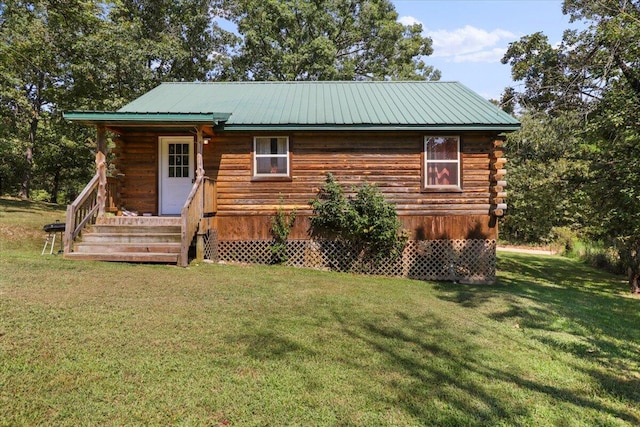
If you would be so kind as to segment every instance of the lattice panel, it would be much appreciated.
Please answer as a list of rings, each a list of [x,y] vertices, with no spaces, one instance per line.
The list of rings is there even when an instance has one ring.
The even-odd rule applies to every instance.
[[[284,265],[340,271],[352,271],[374,275],[405,277],[424,280],[442,280],[483,283],[495,281],[496,259],[496,240],[464,239],[466,240],[447,240],[409,241],[402,256],[396,260],[385,260],[378,265],[361,265],[356,254],[340,243],[329,241],[297,240],[287,242],[287,260]],[[222,241],[215,243],[215,237],[209,237],[205,242],[205,258],[230,262],[268,264],[274,263],[274,257],[271,249],[272,241]]]
[[[204,235],[204,259],[216,261],[219,260],[218,253],[217,230],[212,229]]]

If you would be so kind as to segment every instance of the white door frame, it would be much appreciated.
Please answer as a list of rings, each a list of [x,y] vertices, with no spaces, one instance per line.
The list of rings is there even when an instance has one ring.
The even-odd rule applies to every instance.
[[[182,205],[186,201],[190,191],[193,182],[195,165],[194,160],[194,136],[158,136],[158,215],[179,215],[180,211],[174,212],[163,212],[163,186],[166,187],[165,179],[168,179],[167,174],[168,163],[166,159],[167,157],[165,153],[165,145],[171,143],[189,144],[189,176],[185,177],[185,189],[186,187],[186,181],[188,179],[189,187],[186,191],[182,200]]]

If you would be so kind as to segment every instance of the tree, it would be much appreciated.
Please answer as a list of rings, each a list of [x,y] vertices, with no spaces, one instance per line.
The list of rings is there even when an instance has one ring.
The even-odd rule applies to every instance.
[[[509,210],[502,223],[501,235],[508,240],[516,242],[533,243],[548,242],[554,238],[554,229],[558,227],[568,227],[575,230],[585,227],[589,221],[591,206],[585,178],[589,176],[589,164],[584,158],[583,147],[580,135],[576,135],[575,131],[580,119],[570,114],[554,117],[543,113],[525,112],[521,115],[522,129],[507,136],[506,153],[509,160]]]
[[[61,111],[79,109],[115,110],[163,81],[170,80],[204,80],[212,78],[215,71],[226,61],[223,50],[237,38],[221,29],[212,20],[212,0],[153,1],[143,0],[102,1],[98,0],[38,0],[26,2],[12,0],[0,4],[0,100],[3,128],[0,132],[2,147],[0,154],[6,162],[20,167],[0,167],[0,179],[3,191],[12,191],[18,182],[17,194],[28,199],[33,182],[46,189],[55,200],[59,189],[86,176],[92,164],[86,144],[91,132],[62,122]],[[22,153],[20,160],[15,157],[16,152]],[[79,164],[89,167],[78,168]]]
[[[551,47],[545,36],[540,33],[524,37],[510,46],[502,62],[511,64],[513,78],[524,82],[524,90],[516,95],[521,106],[546,113],[555,118],[571,111],[583,119],[574,129],[582,137],[590,167],[587,186],[593,204],[592,231],[594,236],[607,236],[616,240],[620,256],[629,269],[629,282],[633,292],[640,292],[640,181],[640,88],[640,46],[637,38],[640,33],[640,2],[628,0],[601,0],[596,2],[583,0],[564,0],[563,11],[574,21],[581,21],[586,27],[582,30],[565,31],[562,43],[557,47]]]
[[[313,1],[291,0],[226,0],[223,5],[230,17],[236,24],[243,41],[232,61],[232,69],[227,72],[225,77],[232,79],[251,80],[309,80],[408,79],[439,79],[440,73],[424,63],[422,57],[432,54],[431,39],[421,36],[422,25],[405,26],[397,22],[398,14],[389,0],[317,0]]]
[[[66,2],[46,1],[18,2],[12,1],[3,3],[0,12],[1,16],[0,37],[4,42],[0,47],[0,101],[1,109],[9,116],[11,133],[6,141],[23,152],[24,160],[19,195],[28,199],[32,180],[34,161],[40,147],[39,132],[43,123],[53,116],[58,95],[65,90],[66,85],[72,77],[68,71],[69,59],[67,55],[71,41],[91,32],[97,15],[97,5],[93,2],[75,0]]]

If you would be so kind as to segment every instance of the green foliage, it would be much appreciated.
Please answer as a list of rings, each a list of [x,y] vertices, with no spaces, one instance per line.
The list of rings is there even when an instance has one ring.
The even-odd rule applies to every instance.
[[[276,212],[275,216],[271,218],[271,233],[273,237],[273,242],[271,246],[271,251],[273,256],[272,261],[275,264],[280,264],[285,262],[288,260],[286,243],[289,236],[294,225],[296,217],[296,211],[294,210],[287,215],[281,205]]]
[[[626,274],[625,262],[620,257],[620,251],[610,242],[596,241],[588,239],[580,239],[574,238],[571,249],[563,254],[569,257],[577,259],[586,264],[595,268],[619,275]]]
[[[518,103],[525,111],[548,115],[554,128],[568,115],[578,118],[569,124],[576,138],[570,151],[578,156],[568,157],[572,166],[558,173],[559,182],[571,182],[574,170],[582,171],[583,184],[579,190],[586,196],[583,205],[573,204],[569,210],[570,216],[579,219],[573,224],[560,222],[554,225],[578,225],[594,240],[610,241],[620,252],[620,258],[630,270],[630,285],[635,292],[640,292],[640,204],[640,47],[638,40],[640,29],[640,4],[636,1],[621,2],[610,0],[592,2],[581,0],[564,0],[563,11],[574,21],[581,21],[583,30],[565,31],[562,43],[552,47],[544,34],[538,33],[524,37],[510,46],[502,62],[511,64],[513,80],[522,81],[524,90],[518,93],[511,91]],[[528,165],[523,161],[522,177],[535,176],[536,161]],[[559,201],[550,200],[544,208],[561,212],[565,210]],[[574,193],[570,191],[562,201],[575,200]],[[531,206],[541,200],[533,196]],[[552,168],[554,160],[550,159],[546,165]]]
[[[401,225],[396,213],[394,206],[386,202],[383,196],[375,185],[364,183],[357,191],[355,197],[346,198],[341,187],[332,174],[327,174],[326,183],[320,190],[317,198],[310,202],[314,215],[310,220],[311,224],[310,234],[315,238],[336,240],[347,245],[357,257],[360,268],[367,268],[378,263],[385,258],[396,259],[401,255],[407,240],[406,234],[400,231]]]
[[[314,80],[343,79],[437,79],[440,73],[424,63],[423,58],[432,52],[430,39],[422,36],[420,25],[404,26],[398,22],[393,4],[387,0],[364,0],[350,1],[326,0],[317,2],[245,0],[120,0],[116,1],[84,0],[55,1],[41,0],[26,2],[11,0],[0,3],[0,107],[0,194],[13,194],[28,198],[32,189],[46,191],[56,201],[61,194],[74,195],[85,185],[92,173],[93,163],[90,151],[94,130],[64,123],[60,113],[67,110],[116,110],[164,81],[203,81],[215,79]],[[235,23],[239,34],[220,28],[219,16]]]
[[[583,158],[585,149],[580,139],[575,133],[576,118],[570,115],[565,115],[554,118],[541,114],[525,113],[520,119],[523,125],[521,130],[508,136],[505,148],[509,163],[509,209],[503,221],[501,232],[503,238],[516,243],[550,243],[553,239],[553,229],[557,227],[568,227],[574,229],[584,227],[589,223],[591,216],[590,197],[586,187],[586,181],[590,174],[588,162]]]
[[[235,79],[281,80],[428,79],[439,79],[439,72],[424,63],[421,58],[432,53],[431,39],[422,36],[422,25],[404,26],[397,21],[398,15],[392,3],[387,0],[356,0],[352,1],[334,0],[312,1],[282,0],[229,0],[223,2],[232,20],[237,23],[243,42],[238,51],[238,55],[232,58],[232,69],[228,71],[227,77]]]

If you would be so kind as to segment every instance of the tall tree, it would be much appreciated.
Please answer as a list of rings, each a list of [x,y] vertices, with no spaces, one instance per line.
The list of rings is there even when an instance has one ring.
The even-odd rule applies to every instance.
[[[427,79],[438,80],[440,73],[424,63],[423,58],[432,53],[431,39],[421,36],[421,25],[404,26],[397,21],[398,16],[392,3],[387,0],[316,0],[312,1],[296,0],[227,0],[222,3],[230,18],[237,24],[243,43],[232,60],[232,69],[225,73],[224,78],[259,80],[294,80]]]
[[[4,40],[0,48],[0,94],[0,106],[7,115],[12,134],[7,140],[20,148],[24,154],[23,174],[21,179],[19,195],[24,198],[28,198],[32,179],[34,160],[39,148],[39,132],[43,120],[51,116],[55,109],[57,97],[64,89],[70,76],[66,71],[69,63],[65,53],[71,39],[81,37],[92,29],[92,23],[97,15],[95,3],[77,0],[71,0],[66,2],[48,1],[37,1],[25,2],[11,1],[2,3],[0,10],[0,39]]]
[[[585,29],[565,31],[562,43],[557,47],[551,46],[545,36],[540,33],[524,37],[510,46],[502,62],[511,64],[513,78],[524,82],[524,90],[518,94],[518,101],[527,108],[545,112],[554,118],[566,112],[576,113],[584,119],[574,131],[580,133],[590,150],[591,180],[589,184],[594,214],[592,223],[595,236],[616,238],[621,258],[629,269],[629,282],[633,292],[640,293],[640,167],[640,64],[640,45],[637,38],[640,33],[640,2],[636,0],[564,0],[563,11],[574,21],[581,21]]]
[[[586,225],[590,216],[591,208],[585,180],[589,175],[589,163],[584,158],[581,136],[574,131],[580,119],[569,113],[554,118],[544,113],[526,112],[520,116],[523,129],[507,136],[506,153],[509,160],[509,210],[502,223],[501,235],[509,241],[546,243],[556,237],[556,228],[564,227],[576,230]]]

